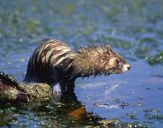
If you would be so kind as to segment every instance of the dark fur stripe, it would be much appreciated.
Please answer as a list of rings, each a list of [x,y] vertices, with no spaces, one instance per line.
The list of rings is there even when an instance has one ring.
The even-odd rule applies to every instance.
[[[56,72],[56,69],[57,71],[59,67],[57,66],[59,65],[62,67],[64,67],[64,70],[57,72],[59,74],[56,75],[60,75],[64,73],[66,74],[66,71],[70,69],[72,67],[69,67],[70,63],[72,63],[72,59],[67,59],[73,55],[73,53],[69,47],[64,43],[60,41],[54,40],[44,40],[46,41],[42,41],[41,45],[35,50],[32,56],[29,61],[26,74],[25,81],[30,82],[32,81],[47,82],[49,83],[51,78],[50,79],[51,72]],[[59,80],[55,80],[55,77],[54,80],[57,81]],[[69,69],[66,68],[68,67]],[[61,75],[60,77],[62,77]]]

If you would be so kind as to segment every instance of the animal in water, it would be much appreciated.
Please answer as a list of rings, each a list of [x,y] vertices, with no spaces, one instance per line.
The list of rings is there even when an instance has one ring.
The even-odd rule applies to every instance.
[[[72,50],[67,44],[61,41],[53,39],[47,39],[42,41],[41,45],[38,46],[30,58],[28,63],[26,75],[24,81],[27,82],[40,82],[50,84],[52,88],[53,86],[53,91],[58,93],[67,93],[71,94],[74,91],[75,81],[78,77],[88,77],[92,75],[94,75],[95,76],[105,74],[103,75],[118,74],[128,71],[131,67],[125,60],[124,58],[114,51],[113,51],[111,47],[107,45],[96,45],[80,48],[76,50]]]

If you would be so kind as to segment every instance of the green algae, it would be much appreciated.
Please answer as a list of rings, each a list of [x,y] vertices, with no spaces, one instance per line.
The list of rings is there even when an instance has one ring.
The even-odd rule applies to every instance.
[[[151,65],[162,64],[163,64],[163,51],[160,51],[160,52],[153,56],[146,57],[147,62]]]

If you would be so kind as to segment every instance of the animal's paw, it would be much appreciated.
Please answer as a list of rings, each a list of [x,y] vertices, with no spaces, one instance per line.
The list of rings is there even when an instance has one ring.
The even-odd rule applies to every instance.
[[[53,97],[56,102],[61,100],[61,96],[62,92],[61,94],[61,89],[59,84],[55,84],[57,85],[53,86]]]

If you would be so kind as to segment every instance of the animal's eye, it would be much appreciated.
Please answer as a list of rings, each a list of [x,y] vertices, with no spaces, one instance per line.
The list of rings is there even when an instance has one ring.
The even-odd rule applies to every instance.
[[[116,64],[117,66],[120,62],[120,60],[116,59]]]

